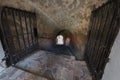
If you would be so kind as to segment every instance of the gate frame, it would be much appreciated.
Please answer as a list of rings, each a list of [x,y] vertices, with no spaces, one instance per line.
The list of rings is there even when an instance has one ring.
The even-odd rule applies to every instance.
[[[103,71],[98,73],[94,67],[93,63],[92,65],[90,58],[91,60],[91,57],[89,57],[88,50],[88,42],[91,34],[91,30],[92,26],[91,27],[92,23],[91,21],[90,23],[90,27],[89,25],[90,28],[88,32],[88,34],[87,38],[88,36],[87,41],[85,49],[85,53],[84,51],[85,55],[85,59],[88,65],[88,67],[92,75],[93,79],[94,80],[100,80],[102,77],[104,73],[105,65],[106,67],[107,62],[109,62],[109,57],[108,59],[109,55],[108,54],[106,59],[104,59],[105,61],[104,60],[105,64],[104,66],[103,64],[103,69],[102,67]],[[116,5],[117,10],[116,13],[117,11],[117,16],[116,20],[118,28],[116,29],[118,29],[114,34],[116,35],[112,38],[114,38],[112,41],[109,49],[108,52],[110,54],[111,49],[117,35],[119,31],[120,27],[120,1],[118,0],[110,0],[98,8],[93,10],[91,16],[90,21],[94,20],[92,19],[93,13],[97,11],[98,10],[99,10],[104,7],[110,3],[115,3]]]
[[[4,60],[6,60],[6,65],[8,66],[13,65],[14,65],[23,58],[24,58],[29,54],[30,56],[30,52],[31,53],[39,48],[38,39],[38,35],[35,39],[35,42],[31,44],[33,44],[33,46],[29,46],[27,50],[25,47],[25,51],[17,52],[20,54],[15,54],[13,55],[10,50],[9,43],[9,41],[7,37],[6,32],[5,33],[3,26],[4,28],[3,23],[3,18],[2,17],[4,13],[5,8],[6,9],[8,10],[8,13],[10,10],[13,18],[12,20],[13,22],[14,28],[16,28],[16,24],[14,22],[15,18],[14,14],[15,16],[15,12],[19,14],[19,16],[24,16],[25,20],[27,15],[30,21],[30,17],[32,21],[32,19],[34,19],[34,23],[32,24],[34,24],[33,28],[29,27],[31,28],[30,30],[32,30],[35,26],[37,29],[37,22],[36,13],[34,12],[32,12],[24,10],[18,9],[12,7],[2,6],[4,7],[0,7],[0,26],[2,33],[2,34],[4,38],[6,48],[5,51],[5,56]],[[34,32],[30,31],[31,37],[33,34],[35,37],[35,33],[33,29],[33,31]],[[27,25],[28,23],[25,22],[25,27],[28,27]],[[14,30],[17,32],[15,32],[18,37],[18,31]],[[12,27],[10,26],[9,25],[8,23],[8,26],[9,27]],[[23,32],[21,33],[24,35],[25,35]],[[7,12],[7,11],[5,12],[6,14]],[[23,28],[23,26],[20,27]],[[19,42],[18,39],[17,42]],[[20,25],[22,24],[21,22]],[[11,31],[10,33],[12,34]],[[28,36],[29,34],[26,35]],[[26,32],[28,33],[28,31]],[[13,37],[12,35],[11,37]],[[31,25],[31,22],[30,24]],[[12,41],[13,43],[13,40]],[[14,44],[13,45],[14,47]],[[20,47],[20,44],[19,45]],[[7,64],[8,62],[8,65]]]

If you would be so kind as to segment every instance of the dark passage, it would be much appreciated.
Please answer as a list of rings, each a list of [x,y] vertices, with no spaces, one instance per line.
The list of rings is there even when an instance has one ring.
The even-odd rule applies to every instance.
[[[71,46],[61,45],[56,45],[48,49],[45,50],[52,52],[53,52],[57,54],[62,54],[67,55],[74,56],[76,49],[75,48]]]

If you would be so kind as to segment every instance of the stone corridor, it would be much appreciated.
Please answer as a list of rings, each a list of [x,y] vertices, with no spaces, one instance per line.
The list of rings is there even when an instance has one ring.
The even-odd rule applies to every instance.
[[[0,80],[92,80],[92,78],[85,62],[86,61],[79,61],[75,60],[75,58],[76,57],[67,55],[59,54],[54,54],[56,53],[41,50],[39,51],[34,52],[34,54],[21,61],[14,66],[4,70],[1,74],[0,72]]]
[[[97,37],[101,37],[103,33],[97,33],[97,31],[102,32],[104,31],[100,30],[96,30],[100,28],[102,25],[103,29],[105,28],[106,31],[103,32],[107,32],[110,30],[106,29],[110,20],[114,21],[110,19],[107,20],[107,15],[109,11],[111,16],[114,12],[111,7],[113,6],[110,6],[111,13],[107,8],[109,8],[109,6],[104,9],[106,14],[105,17],[101,15],[105,12],[100,13],[100,12],[95,12],[100,14],[99,16],[95,16],[96,20],[91,20],[91,15],[93,15],[93,11],[95,10],[107,2],[108,0],[0,0],[0,8],[5,7],[3,6],[10,7],[9,9],[2,12],[6,15],[1,16],[1,22],[3,22],[3,25],[1,26],[8,37],[8,39],[5,39],[9,44],[8,43],[10,51],[8,51],[8,49],[5,44],[4,39],[1,35],[0,38],[1,42],[2,41],[3,46],[2,46],[7,55],[8,58],[3,62],[7,63],[8,68],[2,68],[0,63],[0,80],[92,80],[92,77],[95,78],[95,75],[91,73],[88,69],[89,64],[87,65],[85,61],[86,57],[85,51],[88,38],[89,32],[90,31],[94,31],[92,32],[96,35],[93,35],[90,41],[90,48],[92,55],[94,52],[94,47],[97,54],[100,48],[102,51],[101,46],[102,40]],[[63,36],[62,45],[57,43],[58,39],[56,38],[60,35]],[[100,42],[97,47],[92,46],[92,42],[93,40],[95,46],[97,42],[97,38],[99,43]],[[95,29],[91,30],[90,29],[93,21],[94,24],[93,28],[94,27],[96,27]],[[0,60],[4,59],[4,55],[0,54]],[[97,62],[96,57],[95,60],[98,64],[102,62]],[[91,66],[95,69],[92,70],[97,69],[93,65]],[[106,38],[104,38],[103,43],[108,40],[104,40]],[[17,64],[11,66],[14,62]],[[110,32],[112,32],[112,28],[111,27]],[[39,48],[38,52],[35,50]],[[9,52],[11,56],[8,56]],[[99,54],[95,56],[99,57]],[[10,58],[14,58],[11,61]],[[30,16],[31,13],[35,13],[31,15]],[[6,24],[8,22],[9,26]],[[25,58],[23,60],[23,57],[27,57]],[[100,74],[98,70],[98,75]],[[113,18],[111,17],[108,16],[110,18]],[[32,53],[30,52],[35,51]],[[101,18],[104,17],[104,19]],[[0,32],[2,32],[1,29]],[[100,24],[99,22],[100,19]],[[113,39],[108,39],[111,40]],[[101,73],[101,68],[100,71]]]

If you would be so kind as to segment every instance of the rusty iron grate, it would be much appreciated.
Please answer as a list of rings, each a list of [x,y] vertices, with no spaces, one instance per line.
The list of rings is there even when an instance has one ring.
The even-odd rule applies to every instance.
[[[112,46],[116,37],[118,32],[119,32],[120,24],[120,6],[118,1],[116,0],[115,1],[111,0],[104,4],[100,7],[93,11],[91,17],[90,29],[88,35],[88,40],[86,46],[85,53],[86,61],[88,62],[90,69],[93,74],[95,80],[101,80],[102,76],[104,72],[104,69],[106,64],[109,60],[109,56],[111,49]]]
[[[34,12],[31,12],[23,10],[17,9],[10,7],[2,7],[0,11],[0,16],[1,14],[0,21],[1,19],[0,24],[1,29],[4,39],[5,47],[4,51],[5,49],[6,60],[9,61],[10,64],[14,64],[23,58],[27,55],[31,53],[33,51],[38,48],[37,28],[37,24],[36,15]]]

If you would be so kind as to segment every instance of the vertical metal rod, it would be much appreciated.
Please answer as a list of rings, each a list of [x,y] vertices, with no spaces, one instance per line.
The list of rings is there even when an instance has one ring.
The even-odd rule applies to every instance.
[[[35,29],[31,27],[37,27],[36,18],[36,17],[35,13],[30,12],[26,11],[13,8],[9,7],[5,7],[2,12],[1,20],[0,23],[1,21],[1,26],[0,26],[2,30],[4,37],[7,49],[8,49],[8,55],[10,59],[11,64],[16,63],[16,61],[19,61],[17,60],[24,57],[24,54],[20,54],[22,53],[26,53],[30,52],[34,50],[38,47],[38,42],[37,40],[39,39],[34,39],[33,41],[34,34],[33,29]],[[24,25],[22,20],[25,19],[24,21],[27,34],[27,38],[29,45],[28,43],[29,47],[27,49],[26,45],[25,38],[26,33],[24,33]],[[10,21],[12,19],[12,23],[14,27],[11,29],[10,25],[11,21],[10,22],[9,20],[9,16],[10,16]],[[15,37],[17,44],[18,42],[18,46],[16,47],[14,42],[13,41]],[[15,29],[15,36],[11,33],[13,28]],[[30,30],[28,30],[29,24],[30,21]],[[19,54],[14,54],[12,53],[16,53],[17,50]],[[30,35],[32,40],[30,43]],[[21,29],[19,30],[18,31],[18,27]],[[17,22],[19,25],[19,27],[18,25],[17,27]],[[2,24],[2,20],[4,21]],[[21,45],[21,41],[22,39],[22,43]],[[32,44],[32,45],[29,44],[33,43]],[[16,49],[17,47],[18,49],[18,50]],[[15,14],[16,11],[16,16]],[[4,14],[3,12],[4,10]],[[30,13],[30,17],[29,15]],[[18,21],[17,19],[18,17]],[[28,23],[27,21],[28,19]],[[7,25],[6,23],[7,21]],[[10,12],[10,15],[9,14]],[[27,15],[29,16],[26,16]]]
[[[93,66],[93,64],[91,60],[93,58],[90,56],[90,52],[89,49],[90,51],[91,41],[92,41],[91,38],[93,33],[94,27],[96,20],[94,17],[95,17],[94,13],[95,15],[95,12],[92,12],[92,15],[91,20],[92,18],[91,23],[90,30],[88,35],[89,35],[87,44],[86,48],[87,46],[86,53],[87,59],[90,66],[88,67],[90,67],[92,72],[94,71]]]
[[[35,16],[34,14],[35,18],[35,26],[37,30],[37,21],[36,14],[34,12]],[[38,45],[38,31],[35,33],[37,33],[36,42]]]
[[[93,23],[95,20],[93,12],[92,12],[90,20],[91,21],[90,24],[90,28],[89,29],[87,41],[85,51],[85,58],[92,73],[95,74],[94,72],[93,65],[93,64],[91,60],[92,60],[92,56],[91,58],[90,55],[89,53],[90,53],[88,49],[90,47],[88,46],[91,38],[90,38],[92,31],[94,27],[93,28]]]
[[[35,27],[34,22],[34,18],[32,13],[32,27],[31,25],[33,32],[32,31],[33,39],[33,43],[35,46],[35,41],[34,30],[34,25]]]
[[[6,32],[5,31],[3,26],[5,25],[2,23],[2,22],[4,14],[5,11],[1,12],[0,24],[1,26],[0,27],[4,36],[5,43],[7,48],[9,57],[10,59],[10,63],[13,64],[14,64],[13,57],[13,55],[11,55],[11,51],[9,47],[10,46],[8,42],[9,42],[7,36]],[[6,53],[6,55],[7,55],[7,54]]]
[[[107,20],[107,17],[105,17],[105,22],[103,24],[101,29],[102,31],[101,34],[104,31],[104,26],[105,26]],[[101,45],[101,39],[102,37],[99,40],[98,44],[99,44],[99,47]],[[99,54],[98,53],[96,53],[97,56],[99,56]],[[97,52],[99,49],[96,50]],[[102,36],[102,34],[101,35]],[[105,15],[106,16],[106,15]],[[102,28],[103,28],[103,29]],[[95,57],[95,56],[94,56]],[[95,64],[96,64],[96,63]],[[95,66],[96,66],[96,65]]]
[[[96,47],[97,42],[96,44],[97,40],[98,35],[97,37],[99,27],[100,21],[100,19],[101,15],[100,17],[101,13],[98,12],[96,15],[98,16],[96,16],[97,20],[96,25],[94,28],[95,28],[93,32],[95,33],[93,33],[94,35],[93,34],[94,37],[92,41],[92,44],[93,48],[92,46],[90,52],[91,50],[91,57],[94,57],[90,60],[93,62],[94,62],[93,59],[96,54],[94,51],[94,50]],[[93,65],[95,65],[94,63]],[[100,11],[101,11],[101,10],[100,9]]]
[[[120,27],[120,2],[119,4],[120,1],[116,0],[114,3],[115,8],[114,11],[115,9],[114,18],[113,22],[115,23],[111,24],[111,27],[113,25],[115,27],[112,27],[108,41],[105,41],[108,43],[105,43],[111,46],[112,46],[117,35],[119,31]],[[110,54],[106,54],[105,57],[108,57],[109,55]],[[110,45],[110,43],[111,43],[111,44]]]
[[[31,14],[29,14],[29,20],[31,33],[32,43],[32,45],[34,45],[33,38],[33,30],[32,32],[33,29],[31,23],[32,23],[31,20]]]
[[[30,46],[30,42],[28,29],[28,25],[26,19],[27,15],[26,17],[27,14],[24,13],[25,22],[26,26],[27,37],[29,48]]]
[[[88,54],[91,55],[90,51],[91,49],[92,39],[93,35],[94,27],[96,24],[96,19],[94,17],[93,22],[91,32],[91,34],[89,38],[88,49],[89,53],[88,51]],[[95,12],[92,13],[95,14]],[[93,17],[95,16],[94,14]],[[90,57],[91,57],[91,56],[90,55]]]
[[[14,25],[16,32],[17,35],[16,35],[19,47],[19,52],[21,49],[20,43],[19,36],[16,23],[15,17],[14,13],[15,14],[14,10],[10,10],[12,11],[12,14]]]
[[[112,9],[115,9],[113,8],[113,5],[109,5],[111,7],[108,9],[109,11],[108,17],[106,18],[107,19],[106,25],[104,26],[105,29],[104,29],[105,31],[103,33],[108,33],[104,35],[104,36],[101,42],[102,42],[101,44],[103,44],[104,46],[108,46],[106,45],[106,41],[108,39],[108,36],[110,31],[111,24],[114,17],[113,14],[114,14],[114,11],[112,11],[112,13],[111,12]],[[107,47],[104,48],[102,48],[103,50],[100,50],[100,51],[98,50],[99,52],[98,53],[102,54],[100,55],[100,58],[97,61],[100,61],[97,63],[97,68],[99,67],[99,62],[100,62],[101,59],[100,58],[102,58],[102,55],[105,54],[102,52],[100,52],[108,48]],[[109,26],[107,27],[107,26]],[[111,15],[112,14],[112,15]]]
[[[26,49],[25,37],[24,36],[23,29],[21,16],[23,14],[20,12],[18,12],[18,14],[20,22],[20,26],[22,34],[21,34],[23,39],[24,45],[24,49]]]
[[[103,20],[105,20],[106,15],[105,15],[107,12],[107,7],[105,7],[102,12],[101,17],[100,26],[99,27],[99,31],[97,35],[97,39],[95,44],[97,45],[95,45],[94,54],[95,54],[93,60],[94,64],[96,64],[96,62],[99,63],[95,60],[99,58],[97,56],[101,55],[99,54],[97,54],[97,50],[99,50],[101,44],[99,44],[100,42],[100,38],[101,40],[100,36],[103,35],[101,33],[103,30],[105,22],[103,24]],[[96,57],[97,57],[97,58],[96,59]]]
[[[102,34],[101,33],[100,40],[99,40],[99,44],[98,44],[100,48],[101,48],[101,45],[104,45],[104,39],[105,39],[106,34],[103,35],[104,32],[106,31],[106,27],[107,27],[109,21],[108,20],[110,14],[110,10],[109,10],[110,8],[108,7],[107,11],[108,10],[105,18],[106,19],[102,30],[102,32],[101,32]],[[96,50],[97,51],[97,54],[98,54],[95,59],[97,59],[97,61],[96,61],[97,63],[96,63],[96,66],[97,66],[99,62],[97,62],[99,60],[102,53],[100,53],[101,49],[98,48],[98,49]],[[99,59],[98,59],[99,56]],[[102,49],[103,49],[103,48]],[[97,67],[96,67],[97,68]]]
[[[100,13],[96,12],[95,11],[95,15],[94,13],[95,17],[96,21],[95,19],[95,25],[92,27],[94,27],[92,33],[91,41],[91,45],[89,51],[92,63],[93,61],[92,60],[93,56],[91,55],[93,54],[92,51],[93,47],[94,49],[94,44],[96,43],[92,43],[95,41],[95,37],[96,33],[95,35],[97,27],[97,26],[99,22],[99,19],[97,15],[98,14]],[[93,66],[94,66],[94,65],[93,64]]]
[[[6,8],[5,11],[5,17],[6,23],[8,27],[8,30],[10,34],[10,40],[12,40],[12,41],[8,42],[10,43],[11,42],[12,43],[11,47],[12,46],[14,50],[14,55],[16,53],[16,49],[14,45],[13,41],[13,37],[11,32],[12,32],[8,22],[9,22],[8,19],[7,12],[6,14],[7,10]],[[11,53],[11,55],[12,55],[12,54]]]
[[[34,28],[36,27],[35,24],[35,16],[33,14],[33,27],[34,25],[33,30],[33,35],[34,33]],[[36,43],[36,38],[34,34],[34,46]]]
[[[103,50],[103,56],[101,56],[104,59],[100,62],[99,67],[98,69],[100,69],[100,66],[102,66],[101,64],[105,64],[105,62],[106,60],[105,59],[109,57],[105,55],[109,55],[110,48],[113,45],[111,44],[114,41],[115,38],[113,38],[114,33],[118,32],[117,29],[118,26],[116,25],[116,19],[118,18],[116,16],[118,15],[116,13],[118,11],[117,8],[116,9],[114,9],[114,14],[113,14],[113,18],[110,26],[110,31],[108,32],[109,35],[107,35],[107,39],[106,38],[105,45],[107,45],[107,48],[105,50]],[[116,6],[116,5],[113,5]],[[104,57],[103,57],[104,56]],[[104,61],[103,61],[104,60]]]
[[[89,41],[90,39],[91,31],[93,27],[92,26],[92,22],[91,22],[90,23],[90,24],[89,28],[90,27],[88,32],[87,41],[85,49],[85,57],[88,59],[87,55],[88,56],[89,56],[88,51],[89,53],[88,48]],[[91,14],[91,16],[90,21],[94,20],[93,19],[95,18],[93,18],[93,14]]]
[[[87,45],[85,51],[86,49],[85,54],[89,55],[90,54],[92,55],[87,58],[94,58],[88,62],[92,63],[93,63],[93,64],[95,67],[97,72],[95,74],[97,80],[99,80],[100,79],[102,74],[104,74],[100,71],[102,70],[102,72],[106,63],[106,58],[108,58],[110,51],[110,49],[115,38],[115,37],[117,34],[119,28],[114,25],[116,25],[115,21],[116,19],[116,15],[114,15],[114,12],[118,11],[115,8],[116,4],[114,4],[114,1],[109,2],[108,4],[108,2],[101,7],[95,10],[93,16],[98,16],[99,18],[99,20],[97,21],[97,18],[94,22],[93,20],[97,17],[92,18],[94,19],[90,22],[92,22],[92,26],[93,28],[89,34]],[[97,12],[101,14],[102,11],[102,15],[99,17],[97,13]],[[95,31],[93,30],[99,30],[97,31],[93,32]],[[93,40],[95,40],[95,42],[94,42]],[[93,42],[95,43],[93,44],[92,44]],[[98,22],[99,22],[100,23],[96,23]]]

